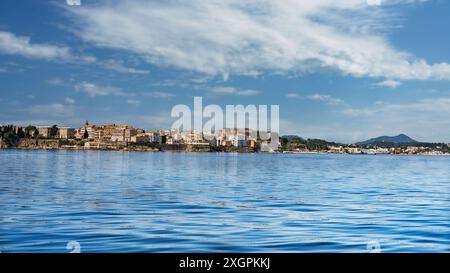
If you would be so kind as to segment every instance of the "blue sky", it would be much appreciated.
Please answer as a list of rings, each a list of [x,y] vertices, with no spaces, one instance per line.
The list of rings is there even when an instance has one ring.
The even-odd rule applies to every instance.
[[[193,105],[193,96],[202,96],[205,104],[280,104],[281,133],[350,143],[381,135],[407,134],[421,141],[450,142],[450,56],[449,45],[450,1],[384,0],[377,6],[362,0],[334,1],[329,0],[237,1],[204,1],[82,0],[80,6],[67,5],[66,0],[43,1],[0,1],[0,124],[56,124],[78,127],[87,119],[94,123],[127,123],[147,129],[169,128],[173,121],[170,117],[171,108],[178,103]]]

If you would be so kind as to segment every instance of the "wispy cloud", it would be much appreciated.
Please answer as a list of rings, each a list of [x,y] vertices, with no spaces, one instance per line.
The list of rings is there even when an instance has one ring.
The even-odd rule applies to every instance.
[[[128,99],[127,102],[129,104],[135,106],[140,106],[141,102],[137,100],[132,99]]]
[[[299,94],[295,93],[289,93],[285,94],[285,97],[291,99],[300,99],[301,97]]]
[[[131,92],[118,87],[96,84],[98,83],[86,82],[82,82],[75,85],[74,87],[77,92],[81,92],[90,97],[102,97],[111,96],[134,97],[149,97],[154,98],[167,99],[175,97],[175,94],[167,92],[155,91],[157,92]],[[134,99],[130,99],[126,102],[136,106],[140,104],[140,102]]]
[[[400,133],[404,133],[418,138],[424,141],[449,141],[448,137],[450,134],[450,106],[450,98],[445,97],[430,99],[421,99],[415,102],[403,103],[390,103],[386,102],[380,103],[376,103],[374,106],[361,108],[346,108],[342,112],[346,118],[347,122],[345,126],[353,126],[353,128],[349,128],[348,131],[353,131],[354,135],[359,132],[359,140],[369,137],[381,135],[394,135]],[[356,123],[360,124],[354,129]]]
[[[69,47],[61,45],[54,45],[42,43],[35,43],[31,42],[31,38],[26,36],[18,36],[12,32],[0,31],[0,54],[15,55],[19,55],[26,58],[37,59],[41,59],[55,61],[73,62],[92,63],[97,60],[95,56],[74,53]]]
[[[160,1],[123,0],[101,2],[95,5],[85,4],[77,9],[68,9],[76,26],[79,37],[98,46],[124,50],[134,53],[150,63],[165,67],[169,66],[184,70],[199,72],[211,75],[222,75],[225,79],[229,74],[244,75],[266,72],[297,73],[314,72],[330,69],[338,71],[345,75],[379,77],[398,80],[421,79],[437,79],[450,80],[450,65],[445,63],[432,64],[403,50],[394,48],[381,30],[390,29],[398,15],[392,13],[388,6],[414,3],[419,1],[403,0],[383,1],[381,6],[375,7],[362,0],[337,1],[333,0],[300,1],[296,0],[274,1],[265,0],[257,1],[250,0],[206,1],[201,0],[183,1]]]
[[[418,101],[413,103],[395,104],[391,103],[383,102],[376,103],[376,106],[372,107],[362,108],[352,108],[344,109],[343,113],[349,116],[354,116],[358,117],[367,116],[376,116],[381,114],[390,113],[393,115],[397,114],[400,115],[410,114],[410,116],[416,116],[420,113],[425,113],[443,114],[450,115],[450,98],[438,98],[436,99],[422,99]]]
[[[261,92],[257,90],[249,89],[241,89],[233,87],[214,87],[209,90],[211,93],[223,95],[228,95],[247,96],[252,96],[260,94]]]
[[[126,66],[123,61],[110,59],[99,63],[103,68],[112,70],[113,71],[121,73],[128,74],[146,75],[150,73],[150,71],[146,70],[142,70]]]
[[[120,88],[109,86],[102,86],[94,83],[88,82],[83,82],[76,85],[75,88],[76,91],[81,92],[91,97],[104,96],[134,96],[134,93],[127,92],[123,90]]]
[[[0,53],[14,55],[21,55],[25,57],[31,58],[44,59],[66,59],[73,58],[68,47],[43,44],[31,43],[30,38],[28,37],[20,37],[10,32],[0,31]]]
[[[140,124],[142,127],[150,129],[160,129],[164,128],[168,129],[172,126],[171,125],[175,120],[176,119],[172,118],[170,112],[161,111],[161,112],[143,116],[144,115],[131,117],[129,118],[133,120]]]
[[[383,135],[396,135],[404,133],[420,141],[431,142],[450,142],[450,121],[448,118],[450,111],[447,106],[450,102],[450,98],[425,99],[403,104],[391,104],[386,102],[369,107],[361,108],[348,108],[342,111],[343,116],[338,119],[334,120],[331,117],[325,121],[319,121],[311,123],[304,119],[294,120],[280,120],[280,128],[283,134],[297,134],[303,137],[310,138],[319,138],[346,143],[352,143]],[[339,116],[339,112],[333,114]]]
[[[53,86],[60,86],[64,85],[64,81],[62,79],[58,78],[52,78],[47,80],[46,79],[46,83]]]
[[[379,82],[374,85],[377,86],[382,87],[395,88],[401,85],[402,83],[398,81],[392,80],[385,80],[380,82]]]
[[[175,94],[166,92],[149,92],[147,93],[142,93],[143,97],[144,96],[155,98],[170,98],[175,97]]]
[[[21,73],[34,68],[33,67],[33,66],[27,64],[8,61],[6,62],[2,62],[2,67],[0,67],[0,73]],[[1,50],[0,53],[1,55]]]
[[[2,31],[0,31],[0,54],[16,55],[20,55],[27,58],[52,60],[54,61],[58,61],[81,62],[90,64],[94,63],[100,67],[117,72],[127,74],[134,74],[145,75],[149,74],[149,70],[142,70],[126,66],[122,60],[116,60],[110,59],[102,61],[97,59],[96,56],[76,54],[72,51],[70,47],[64,46],[46,44],[32,43],[30,37],[24,36],[18,36],[13,33]],[[8,72],[11,70],[4,68],[0,68],[0,72]]]
[[[315,93],[317,94],[310,95],[306,97],[306,98],[310,100],[315,101],[323,102],[330,105],[339,105],[344,103],[344,100],[337,98],[335,98],[330,95],[319,94]]]
[[[74,99],[70,97],[66,97],[65,100],[66,103],[69,104],[75,104],[76,103],[75,99]]]
[[[322,102],[328,105],[336,106],[337,105],[342,105],[346,102],[342,99],[333,97],[333,96],[326,94],[321,94],[317,93],[310,95],[305,95],[303,96],[297,93],[285,93],[285,98],[289,99],[293,99],[308,100],[313,101]]]
[[[48,118],[66,118],[75,116],[76,112],[76,108],[74,105],[70,104],[55,103],[53,104],[44,104],[36,105],[29,107],[27,111],[34,116],[44,116]]]

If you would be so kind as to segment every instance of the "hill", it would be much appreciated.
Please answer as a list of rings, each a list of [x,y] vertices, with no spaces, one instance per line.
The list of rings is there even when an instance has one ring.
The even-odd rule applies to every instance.
[[[404,134],[400,134],[396,136],[382,136],[364,141],[356,143],[358,145],[368,145],[382,143],[402,144],[410,144],[417,143],[419,142],[415,140]]]

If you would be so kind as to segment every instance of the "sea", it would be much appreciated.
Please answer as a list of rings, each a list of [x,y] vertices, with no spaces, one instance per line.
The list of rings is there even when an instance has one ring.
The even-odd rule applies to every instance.
[[[310,252],[353,252],[357,253],[378,252],[450,252],[450,156],[299,154],[256,154],[152,152],[62,151],[0,150],[0,253],[67,253],[71,252],[98,253],[231,252],[255,253],[264,252],[299,253]]]

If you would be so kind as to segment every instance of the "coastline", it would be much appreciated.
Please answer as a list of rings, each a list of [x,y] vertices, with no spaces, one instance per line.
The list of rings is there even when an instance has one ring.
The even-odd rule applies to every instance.
[[[111,149],[76,147],[65,147],[53,148],[49,147],[45,148],[29,147],[6,147],[0,148],[0,152],[4,150],[31,151],[76,151],[85,152],[89,151],[110,152],[157,153],[161,152],[184,153],[207,153],[240,154],[274,154],[272,155],[280,154],[303,155],[329,155],[352,156],[415,156],[438,157],[450,157],[450,154],[435,154],[419,153],[415,154],[399,153],[383,153],[375,154],[353,153],[339,153],[319,151],[277,151],[273,152],[251,151],[253,152],[232,150],[228,151],[218,151],[201,149],[197,150],[175,149],[147,148],[139,147],[129,148]]]

